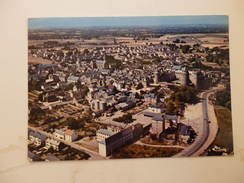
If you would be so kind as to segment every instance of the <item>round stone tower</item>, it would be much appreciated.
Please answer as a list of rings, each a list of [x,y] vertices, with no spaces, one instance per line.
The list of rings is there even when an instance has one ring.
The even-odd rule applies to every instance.
[[[198,88],[198,84],[199,80],[198,75],[199,77],[199,72],[197,71],[189,71],[189,78],[193,85],[197,88]]]
[[[186,86],[188,82],[187,83],[188,79],[188,71],[176,71],[175,73],[176,77],[179,81],[182,86]]]
[[[154,74],[154,84],[158,84],[159,80],[159,75],[158,71],[155,71]]]

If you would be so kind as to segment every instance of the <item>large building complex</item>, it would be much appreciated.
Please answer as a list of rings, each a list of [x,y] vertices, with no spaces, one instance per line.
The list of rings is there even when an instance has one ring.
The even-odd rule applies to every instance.
[[[103,156],[108,156],[110,155],[121,147],[132,142],[137,139],[142,135],[144,130],[142,125],[138,123],[132,126],[130,126],[115,133],[109,130],[105,129],[100,129],[97,133],[97,139],[99,146],[99,154],[101,154]]]

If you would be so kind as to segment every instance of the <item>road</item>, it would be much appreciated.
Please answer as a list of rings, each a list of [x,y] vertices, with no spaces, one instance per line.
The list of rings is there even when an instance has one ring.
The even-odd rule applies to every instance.
[[[218,88],[214,88],[214,89],[201,93],[202,103],[202,130],[198,135],[193,143],[188,147],[173,157],[182,157],[195,156],[199,156],[204,153],[204,152],[211,144],[215,138],[217,133],[218,129],[217,121],[214,113],[213,106],[209,104],[208,100],[208,96],[212,93],[213,93],[220,89]],[[208,116],[212,115],[211,116],[211,117]],[[208,122],[210,121],[211,123]],[[211,111],[210,109],[211,107]]]
[[[156,145],[144,143],[140,141],[137,141],[135,144],[147,146],[153,147],[157,147],[170,148],[175,148],[184,149],[185,147],[178,145]]]
[[[90,159],[93,160],[97,160],[106,159],[106,158],[101,156],[100,154],[99,156],[99,153],[92,151],[79,145],[74,143],[75,142],[69,142],[56,138],[53,134],[49,133],[46,132],[37,128],[29,126],[28,128],[33,131],[37,132],[47,137],[54,139],[63,143],[73,148],[86,153],[90,155],[91,156]]]

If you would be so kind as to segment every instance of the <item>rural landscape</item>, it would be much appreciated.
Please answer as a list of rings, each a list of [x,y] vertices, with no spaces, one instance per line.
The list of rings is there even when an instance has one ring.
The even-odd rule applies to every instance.
[[[233,155],[232,119],[231,114],[231,99],[228,16],[191,16],[157,17],[151,17],[104,17],[70,18],[29,18],[28,25],[28,160],[34,161],[85,160],[96,160],[140,158],[223,156]]]

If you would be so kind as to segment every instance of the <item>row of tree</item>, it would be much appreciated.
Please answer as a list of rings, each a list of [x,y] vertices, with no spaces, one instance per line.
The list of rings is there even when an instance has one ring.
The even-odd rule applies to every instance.
[[[132,114],[131,113],[128,113],[124,114],[125,115],[112,119],[117,122],[129,123],[133,122]]]
[[[76,119],[71,117],[67,118],[67,124],[69,129],[75,130],[79,129],[84,128],[85,124],[91,122],[92,118],[92,116],[88,115],[86,116],[85,116],[81,118]]]
[[[119,69],[123,68],[122,67],[122,62],[121,61],[116,59],[112,56],[108,55],[106,55],[105,58],[106,62],[105,63],[105,68],[110,68],[108,67]]]
[[[195,88],[191,87],[176,87],[172,88],[174,91],[168,99],[166,105],[166,113],[171,114],[179,114],[183,112],[186,103],[191,104],[197,103],[199,99],[198,99],[197,95],[198,91]]]
[[[216,99],[215,104],[218,105],[226,107],[231,110],[231,98],[230,89],[226,88],[225,90],[219,91],[215,94]]]
[[[211,49],[213,50],[209,50],[209,53],[206,58],[208,60],[206,61],[217,63],[218,65],[229,64],[229,49],[224,49],[216,48]]]

